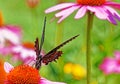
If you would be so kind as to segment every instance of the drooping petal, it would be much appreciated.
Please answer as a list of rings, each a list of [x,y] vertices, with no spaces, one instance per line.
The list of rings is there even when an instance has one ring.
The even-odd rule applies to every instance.
[[[82,6],[78,11],[76,15],[75,14],[75,19],[78,19],[84,16],[86,12],[87,11],[86,6]]]
[[[108,10],[106,10],[107,14],[108,14],[107,19],[108,21],[116,25],[117,25],[117,23],[114,17],[110,11]]]
[[[14,33],[19,37],[21,37],[22,33],[22,31],[20,27],[18,26],[10,25],[6,25],[5,27],[10,30]]]
[[[80,7],[78,6],[74,6],[67,9],[63,10],[62,11],[57,13],[57,14],[54,15],[57,17],[61,17],[58,22],[59,23],[67,17],[72,13]]]
[[[97,6],[93,8],[95,8],[95,15],[100,19],[107,19],[107,14],[104,9],[104,7],[101,7]]]
[[[6,62],[4,64],[4,68],[6,73],[9,73],[11,70],[12,69],[14,68],[10,63]]]
[[[106,2],[105,5],[110,6],[114,8],[120,9],[120,3],[113,2],[109,1],[110,2]]]
[[[38,84],[65,84],[67,83],[57,82],[53,82],[48,80],[44,78],[40,78],[40,83]]]
[[[110,11],[115,18],[115,19],[120,20],[120,14],[116,13],[118,12],[116,11],[112,8],[107,6],[105,6],[106,9]]]
[[[120,21],[120,15],[119,15],[115,13],[114,16],[116,18],[118,18],[116,19]]]
[[[4,29],[1,31],[4,37],[5,38],[14,44],[19,44],[20,42],[20,38],[14,33],[8,29]],[[14,39],[13,40],[13,38],[14,38]]]
[[[53,12],[57,10],[60,10],[65,8],[70,7],[76,4],[74,3],[64,3],[57,5],[49,8],[45,10],[45,13],[48,13]]]

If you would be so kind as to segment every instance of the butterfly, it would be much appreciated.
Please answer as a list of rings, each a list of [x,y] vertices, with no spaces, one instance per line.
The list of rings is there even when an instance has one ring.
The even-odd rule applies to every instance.
[[[63,51],[59,51],[57,50],[66,44],[74,39],[80,35],[73,36],[72,38],[71,38],[67,40],[53,49],[43,56],[40,54],[41,52],[42,47],[44,42],[45,32],[46,21],[46,17],[45,16],[44,23],[42,34],[40,45],[39,44],[39,40],[40,39],[36,38],[35,43],[35,47],[36,57],[37,55],[36,59],[35,68],[38,69],[41,67],[41,63],[43,63],[47,65],[48,64],[53,61],[57,61],[55,60],[57,59],[61,56],[62,52]]]

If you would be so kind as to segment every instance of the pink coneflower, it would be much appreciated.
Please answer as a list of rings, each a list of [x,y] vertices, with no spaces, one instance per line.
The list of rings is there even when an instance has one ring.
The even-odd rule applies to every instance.
[[[19,60],[20,60],[24,63],[27,64],[25,63],[29,63],[36,60],[36,53],[34,48],[34,44],[29,42],[24,42],[23,44],[14,46],[13,48],[12,46],[12,50],[11,50],[13,54],[13,56]],[[43,53],[44,52],[40,53],[43,54]]]
[[[28,65],[20,65],[16,67],[14,67],[10,64],[7,62],[4,63],[4,68],[7,74],[6,81],[5,79],[5,84],[64,84],[66,83],[54,82],[53,82],[41,77],[39,74],[39,71],[33,67],[32,67]]]
[[[6,44],[10,43],[14,45],[19,44],[20,43],[21,31],[19,27],[18,26],[6,25],[4,26],[0,26],[0,47],[4,47]]]
[[[56,12],[55,17],[60,18],[58,21],[58,23],[59,23],[75,11],[78,10],[74,18],[76,19],[80,19],[81,18],[85,15],[87,11],[90,11],[94,13],[97,18],[98,16],[98,18],[103,20],[107,20],[112,23],[115,24],[117,24],[116,20],[119,20],[120,22],[120,15],[112,8],[115,8],[120,9],[120,5],[119,3],[111,2],[113,1],[103,0],[77,0],[76,3],[65,3],[59,4],[50,8],[49,7],[46,11],[45,9],[45,13],[49,13],[59,10],[61,11],[57,13]]]
[[[105,74],[119,73],[120,73],[120,52],[117,51],[114,53],[115,57],[113,58],[108,57],[104,58],[104,59],[101,65],[100,64],[100,68],[104,73]]]
[[[21,34],[21,30],[20,27],[12,25],[8,25],[4,24],[2,14],[0,11],[0,53],[6,55],[4,54],[8,54],[10,52],[11,48],[11,46],[15,45],[20,43]]]
[[[116,20],[119,20],[120,22],[120,15],[112,8],[115,8],[120,9],[120,4],[118,3],[112,2],[114,1],[102,0],[77,0],[74,4],[73,2],[69,3],[62,3],[47,9],[46,11],[45,9],[45,13],[50,13],[55,11],[59,11],[57,10],[61,11],[57,13],[56,12],[55,17],[60,18],[58,21],[59,24],[62,21],[75,11],[77,11],[77,12],[74,18],[76,19],[80,19],[81,18],[87,13],[88,16],[87,21],[86,37],[86,57],[87,73],[87,84],[90,84],[91,78],[91,58],[90,53],[91,47],[90,43],[91,45],[91,32],[93,24],[93,17],[94,15],[100,19],[105,20],[107,20],[113,24],[115,24],[116,26],[117,22]]]

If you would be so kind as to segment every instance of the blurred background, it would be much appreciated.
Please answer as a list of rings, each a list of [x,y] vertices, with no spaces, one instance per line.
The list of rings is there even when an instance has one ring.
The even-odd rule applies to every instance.
[[[73,36],[79,34],[81,35],[74,40],[70,42],[66,45],[61,48],[60,50],[64,51],[63,52],[62,56],[56,61],[58,62],[53,62],[47,65],[43,65],[40,70],[40,75],[43,77],[53,81],[60,81],[65,82],[69,84],[85,84],[86,82],[86,58],[85,54],[86,50],[86,33],[87,15],[82,18],[83,19],[76,20],[73,18],[76,12],[75,12],[66,19],[61,23],[57,25],[57,18],[53,21],[50,20],[54,17],[54,13],[46,14],[44,13],[45,9],[46,9],[57,4],[61,2],[68,2],[70,1],[74,2],[74,0],[61,0],[63,1],[57,0],[35,0],[38,1],[34,8],[31,5],[31,0],[0,0],[0,12],[2,12],[3,20],[4,20],[4,24],[8,24],[17,25],[21,28],[22,32],[22,37],[21,42],[29,42],[34,43],[36,37],[41,38],[42,29],[43,27],[44,18],[46,15],[47,19],[46,28],[44,45],[43,46],[43,52],[46,53],[61,43]],[[118,22],[118,25],[113,25],[108,22],[109,21],[103,20],[99,20],[98,18],[94,17],[94,23],[91,35],[91,41],[92,48],[91,52],[92,60],[92,79],[91,84],[119,84],[120,81],[120,75],[118,74],[113,74],[105,75],[99,68],[100,65],[105,57],[105,56],[112,57],[114,56],[114,51],[119,51],[120,49],[120,22]],[[10,60],[9,56],[6,56],[0,55],[2,59],[3,57],[5,62],[6,61],[7,61],[16,66],[20,64],[22,62],[18,63],[14,63]],[[119,2],[119,0],[115,1]]]

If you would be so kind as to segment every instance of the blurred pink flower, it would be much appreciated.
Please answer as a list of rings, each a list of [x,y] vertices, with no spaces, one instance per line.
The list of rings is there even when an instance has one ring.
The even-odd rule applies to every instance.
[[[10,42],[10,43],[15,45],[20,43],[21,31],[21,30],[18,26],[8,25],[4,25],[6,26],[1,26],[0,29],[0,47],[4,47],[7,43],[5,42]]]
[[[39,4],[40,0],[26,0],[27,4],[30,8],[34,8]]]
[[[36,60],[36,53],[34,49],[34,44],[29,42],[26,42],[20,45],[17,45],[12,48],[12,53],[15,59],[16,57],[17,59],[22,61],[26,64],[27,64]],[[43,55],[43,50],[41,54]]]
[[[21,31],[20,27],[11,25],[8,25],[4,24],[2,14],[0,11],[0,54],[1,54],[5,55],[9,53],[11,49],[11,46],[15,45],[20,43],[21,37]]]
[[[102,63],[101,65],[100,63],[100,68],[99,66],[100,70],[101,70],[105,73],[103,74],[109,74],[116,73],[120,73],[120,52],[118,51],[117,51],[114,53],[115,57],[113,58],[108,57],[104,58],[104,59]]]
[[[20,43],[21,33],[21,31],[19,27],[10,25],[8,25],[0,27],[0,53],[4,55],[9,53],[11,49],[11,47]]]
[[[39,77],[39,83],[37,84],[67,84],[65,83],[57,82],[53,82],[39,76],[37,75],[39,74],[38,70],[37,70],[34,68],[30,66],[25,65],[21,65],[14,68],[12,65],[7,62],[5,62],[4,65],[4,69],[7,74],[7,76],[10,76],[6,78],[5,84],[9,84],[9,80],[13,78],[12,77],[15,79],[11,81],[13,81],[13,82],[17,81],[18,83],[18,81],[22,83],[23,84],[22,82],[25,80],[26,80],[26,83],[27,84],[29,84],[27,82],[36,82]],[[27,75],[23,75],[22,71],[23,73],[24,71],[28,71],[24,73],[28,74]],[[9,75],[14,75],[14,73],[16,77],[15,77]],[[36,73],[34,75],[34,71],[38,73]],[[26,68],[31,68],[29,70]],[[29,79],[34,79],[32,81]],[[28,77],[28,76],[32,76],[33,77]],[[17,71],[14,70],[17,69]],[[24,79],[23,80],[23,81],[20,80]],[[23,68],[25,69],[22,69]],[[17,76],[18,75],[20,76]],[[35,77],[37,78],[34,78]]]
[[[80,19],[81,18],[85,15],[87,11],[91,11],[92,12],[96,14],[94,15],[98,16],[96,17],[103,20],[107,20],[112,23],[115,24],[117,24],[116,20],[119,20],[120,22],[120,15],[112,8],[115,8],[120,9],[120,4],[118,3],[112,2],[114,1],[102,0],[77,0],[77,2],[75,3],[62,3],[55,6],[51,7],[46,10],[45,9],[45,13],[49,13],[60,10],[61,11],[57,13],[56,12],[55,17],[60,18],[58,21],[59,24],[61,21],[62,21],[75,11],[78,10],[78,11],[75,16],[74,18],[76,19]]]

